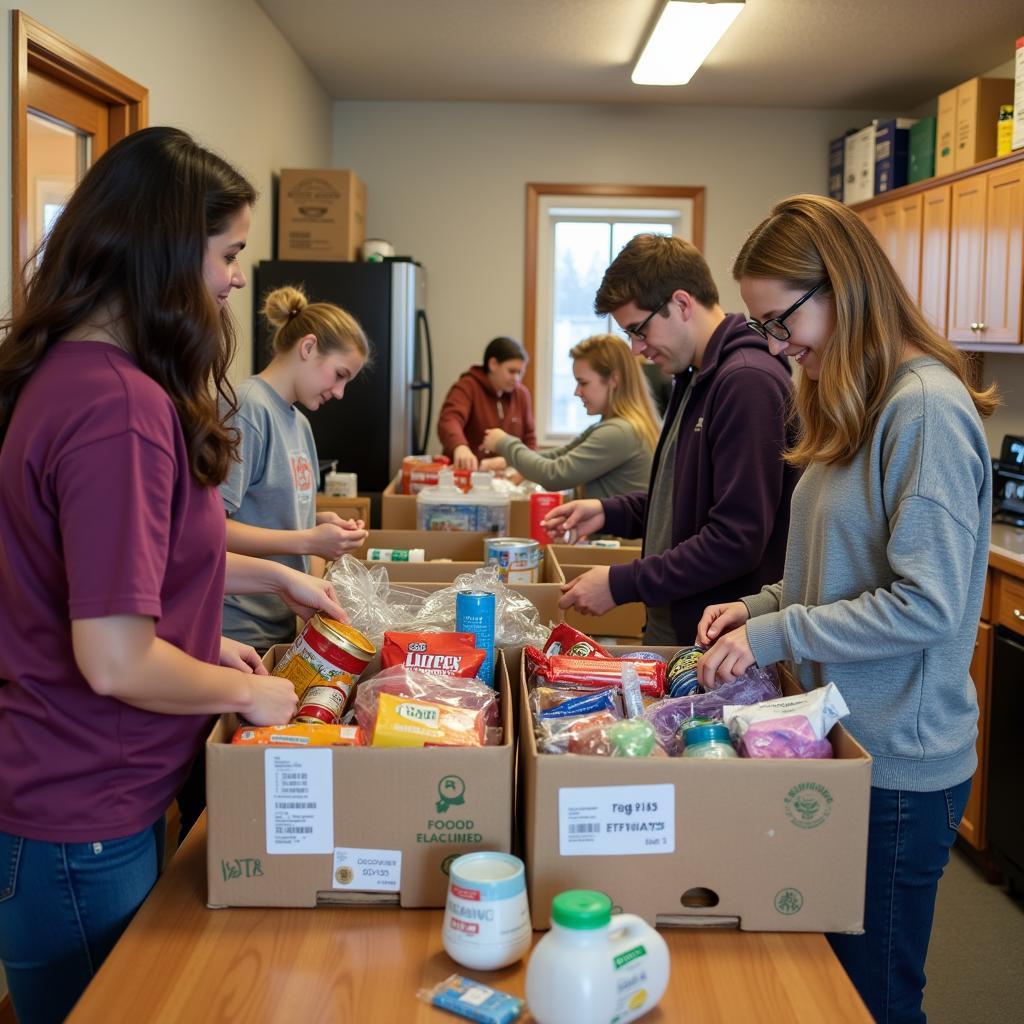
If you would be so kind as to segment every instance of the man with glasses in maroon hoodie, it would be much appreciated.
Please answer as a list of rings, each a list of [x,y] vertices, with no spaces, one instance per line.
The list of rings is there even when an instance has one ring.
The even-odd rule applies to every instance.
[[[612,315],[637,354],[643,354],[674,382],[647,490],[607,499],[572,501],[553,510],[544,523],[554,537],[569,531],[574,540],[598,533],[642,539],[642,557],[626,564],[594,567],[567,584],[559,605],[597,616],[620,604],[641,601],[647,607],[646,645],[693,644],[701,613],[707,605],[735,600],[781,578],[788,532],[790,499],[798,473],[780,458],[789,438],[786,427],[792,380],[787,360],[770,355],[765,339],[748,326],[744,315],[724,313],[707,263],[695,247],[678,238],[641,233],[626,245],[607,270],[595,299],[596,313]]]

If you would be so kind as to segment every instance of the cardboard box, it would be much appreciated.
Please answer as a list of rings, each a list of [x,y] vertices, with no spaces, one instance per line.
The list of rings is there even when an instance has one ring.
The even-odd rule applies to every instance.
[[[591,636],[631,637],[639,638],[643,636],[646,619],[646,607],[638,601],[617,606],[600,616],[586,615],[573,608],[563,611],[566,622]],[[618,548],[606,548],[581,545],[550,545],[547,550],[557,562],[567,583],[597,565],[618,565],[640,557],[642,548],[638,547],[623,546]]]
[[[957,86],[957,108],[955,142],[955,169],[960,170],[969,168],[980,162],[994,157],[996,153],[997,125],[1000,105],[1012,103],[1014,84],[1011,79],[975,78]]]
[[[876,195],[889,191],[907,184],[910,128],[916,123],[916,119],[902,118],[885,119],[876,122],[875,143],[874,191]]]
[[[875,127],[874,123],[846,137],[844,144],[845,148],[844,161],[844,189],[843,202],[850,204],[872,199],[874,182]]]
[[[233,714],[220,717],[206,743],[208,817],[208,906],[312,907],[322,903],[390,903],[407,907],[442,907],[446,901],[447,866],[455,856],[478,850],[511,851],[514,791],[513,713],[508,673],[504,658],[498,657],[495,668],[506,735],[500,747],[439,749],[324,748],[318,750],[231,746],[230,740],[238,721]],[[310,786],[293,801],[317,806],[301,821],[280,808],[276,829],[308,829],[307,834],[271,831],[266,818],[275,791],[290,773],[307,774]],[[358,888],[358,859],[386,862],[384,892]],[[268,652],[263,662],[271,670],[288,647],[279,645]],[[291,843],[293,852],[271,852],[280,843]],[[372,674],[379,666],[379,654],[367,671]]]
[[[953,88],[941,94],[938,98],[936,132],[935,175],[942,176],[952,173],[956,170],[956,132],[957,110],[957,89]]]
[[[907,183],[913,183],[935,176],[936,117],[928,117],[917,121],[909,128],[909,137]]]
[[[335,513],[343,519],[360,519],[369,525],[371,503],[369,497],[362,496],[348,497],[337,497],[318,493],[316,497],[316,512],[330,511]]]
[[[528,888],[534,928],[548,928],[552,896],[568,888],[593,888],[607,893],[616,907],[641,916],[651,924],[733,926],[752,931],[862,932],[871,769],[871,757],[837,724],[829,734],[836,754],[834,760],[711,760],[676,758],[624,759],[538,753],[532,729],[524,676],[521,672],[519,750]],[[671,655],[673,648],[650,648]],[[612,654],[636,648],[616,647]]]
[[[338,169],[305,170],[301,169],[282,169],[280,173],[278,199],[278,233],[277,258],[283,260],[354,261],[360,259],[360,249],[365,237],[366,187],[353,171]]]
[[[383,530],[417,530],[416,496],[397,493],[397,478],[390,482],[382,493],[381,502],[381,525]],[[512,499],[510,503],[508,537],[530,537],[530,508],[528,499]]]
[[[1016,40],[1015,48],[1014,107],[1013,131],[1011,144],[1013,151],[1024,147],[1024,35]]]
[[[371,530],[365,545],[352,553],[356,557],[365,557],[368,547],[408,549],[423,548],[427,562],[365,563],[385,566],[390,582],[396,585],[414,587],[417,591],[430,592],[448,587],[459,575],[474,572],[484,565],[484,543],[492,535],[474,532]],[[545,557],[540,583],[509,584],[516,591],[524,595],[537,609],[540,622],[545,625],[562,621],[565,613],[558,606],[565,578],[556,559]],[[428,560],[440,558],[452,559],[446,562],[432,562]]]

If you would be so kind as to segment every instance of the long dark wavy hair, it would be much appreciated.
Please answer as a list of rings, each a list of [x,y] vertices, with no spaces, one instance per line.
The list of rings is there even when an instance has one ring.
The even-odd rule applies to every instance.
[[[22,309],[0,329],[0,445],[5,437],[20,392],[52,344],[99,311],[112,310],[117,318],[111,329],[141,369],[160,384],[172,399],[184,432],[192,477],[202,486],[216,485],[225,478],[238,438],[225,424],[217,407],[220,398],[233,413],[236,399],[226,376],[236,348],[234,324],[226,308],[220,310],[204,284],[202,269],[208,238],[226,231],[231,220],[257,199],[254,187],[225,161],[197,144],[187,133],[173,128],[155,127],[135,132],[113,146],[91,167],[66,204],[47,239],[36,271],[24,268]]]

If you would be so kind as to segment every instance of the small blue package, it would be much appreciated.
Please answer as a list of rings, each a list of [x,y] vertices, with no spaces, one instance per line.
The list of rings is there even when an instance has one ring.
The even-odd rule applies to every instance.
[[[430,989],[421,989],[417,994],[421,1000],[465,1018],[485,1024],[510,1024],[520,1016],[525,1005],[523,1000],[457,974],[453,974]]]

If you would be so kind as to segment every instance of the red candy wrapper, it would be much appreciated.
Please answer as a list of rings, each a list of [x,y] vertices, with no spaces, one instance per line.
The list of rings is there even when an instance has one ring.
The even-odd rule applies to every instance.
[[[529,646],[524,648],[524,656],[527,660],[527,675],[532,678],[532,685],[545,685],[573,689],[621,687],[623,666],[628,666],[636,671],[640,681],[641,692],[645,697],[659,698],[664,695],[666,665],[662,662],[639,661],[596,656],[578,657],[559,655],[549,656]]]
[[[401,665],[430,674],[464,678],[475,678],[486,657],[486,652],[477,648],[474,633],[418,633],[384,632],[382,652],[382,669]]]
[[[610,658],[611,656],[606,650],[589,637],[566,623],[562,622],[553,627],[545,644],[543,651],[544,655],[558,655],[587,658]]]

